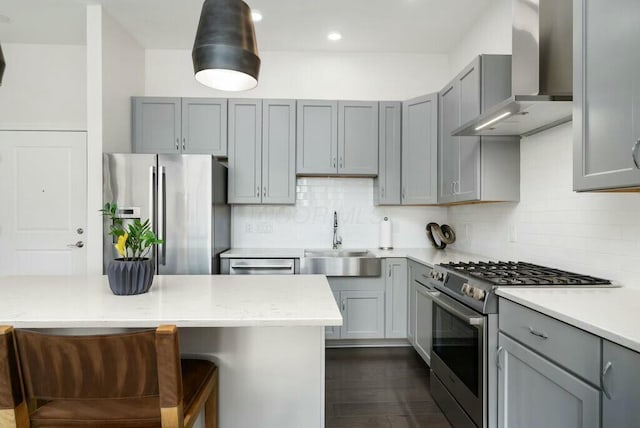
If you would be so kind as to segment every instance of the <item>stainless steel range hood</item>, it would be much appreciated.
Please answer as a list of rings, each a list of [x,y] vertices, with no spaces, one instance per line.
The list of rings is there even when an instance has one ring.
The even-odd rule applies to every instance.
[[[453,136],[528,136],[571,120],[573,103],[572,88],[573,83],[572,52],[573,41],[572,28],[573,17],[572,8],[572,0],[513,0],[512,49],[512,96],[500,103],[486,110],[479,116],[453,131]]]

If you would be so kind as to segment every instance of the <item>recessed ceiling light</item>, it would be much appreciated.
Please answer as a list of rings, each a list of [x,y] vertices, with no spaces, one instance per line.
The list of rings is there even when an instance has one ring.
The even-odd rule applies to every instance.
[[[338,32],[330,32],[327,36],[328,39],[332,41],[338,41],[342,39],[342,35]]]
[[[258,22],[262,21],[263,17],[262,13],[258,10],[252,10],[251,13],[251,15],[253,22]]]

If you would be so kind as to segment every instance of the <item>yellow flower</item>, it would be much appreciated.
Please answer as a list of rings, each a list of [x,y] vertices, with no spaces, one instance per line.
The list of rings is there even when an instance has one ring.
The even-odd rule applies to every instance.
[[[119,236],[117,244],[114,245],[120,256],[125,257],[126,252],[126,248],[125,245],[128,237],[128,233],[125,232],[124,235]]]

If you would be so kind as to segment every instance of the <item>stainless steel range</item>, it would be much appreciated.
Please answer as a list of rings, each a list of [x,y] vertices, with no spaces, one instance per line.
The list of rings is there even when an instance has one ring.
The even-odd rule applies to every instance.
[[[495,293],[496,287],[613,287],[609,280],[559,270],[522,262],[469,262],[465,263],[449,263],[436,265],[431,273],[431,284],[438,291],[430,293],[433,304],[433,333],[431,358],[432,380],[432,394],[455,428],[497,427],[497,365],[489,363],[496,360],[498,321],[498,299]]]

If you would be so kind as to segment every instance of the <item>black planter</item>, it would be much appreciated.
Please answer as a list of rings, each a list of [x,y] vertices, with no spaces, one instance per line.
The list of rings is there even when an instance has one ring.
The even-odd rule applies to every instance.
[[[115,295],[131,295],[142,294],[148,292],[151,286],[155,272],[155,264],[152,260],[147,258],[138,260],[125,260],[120,258],[112,261],[107,268],[107,274],[110,287],[112,291]]]

